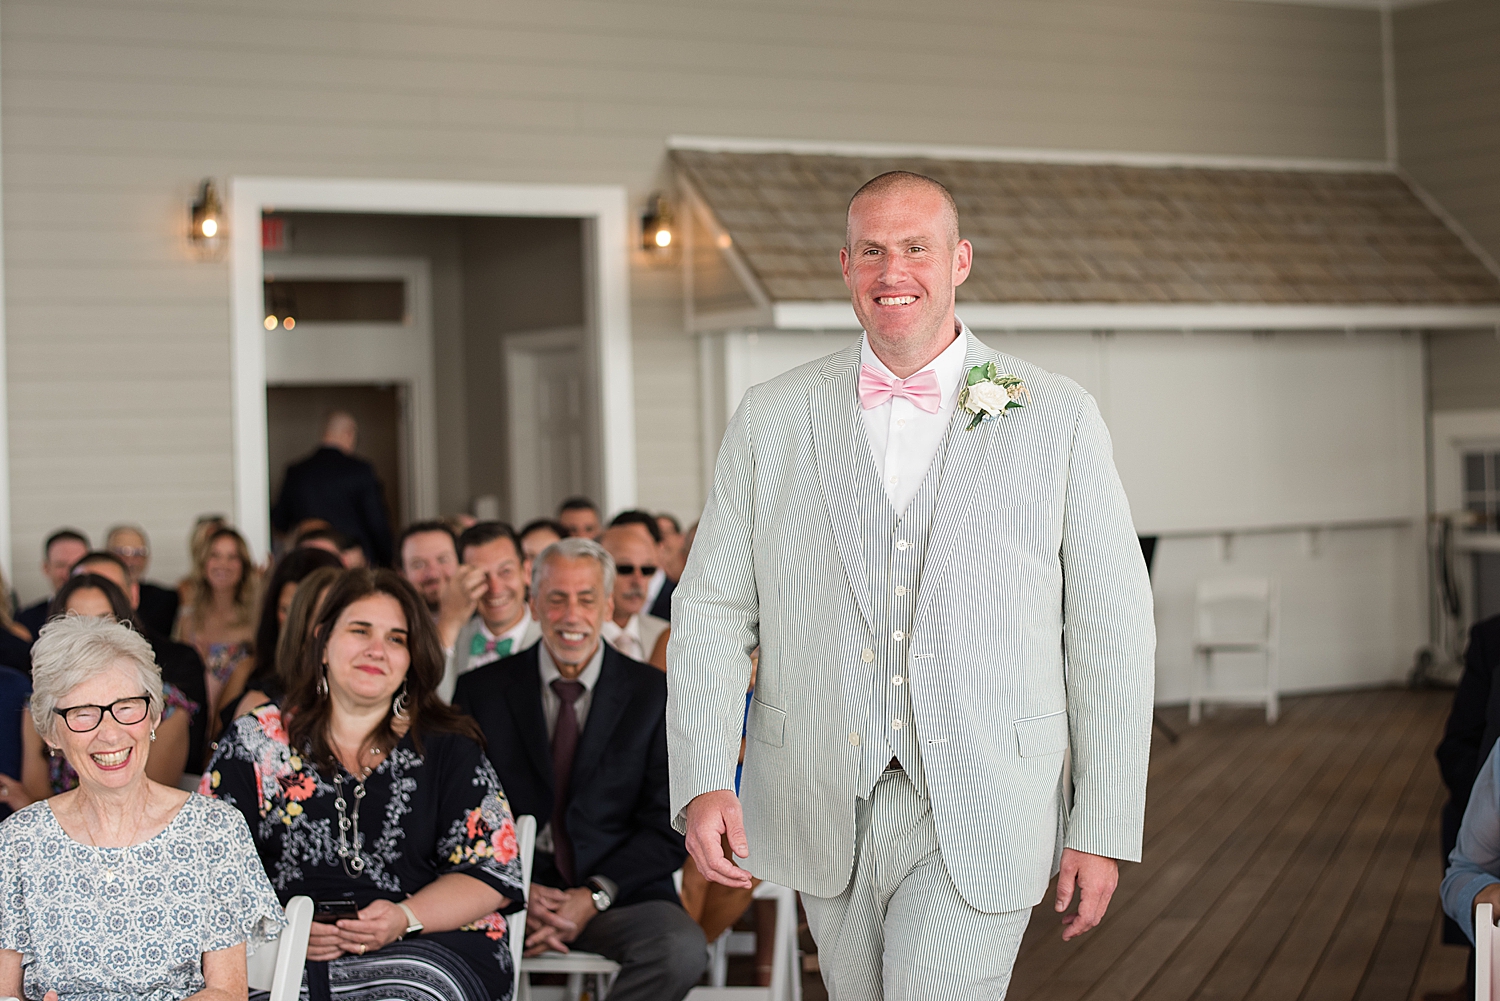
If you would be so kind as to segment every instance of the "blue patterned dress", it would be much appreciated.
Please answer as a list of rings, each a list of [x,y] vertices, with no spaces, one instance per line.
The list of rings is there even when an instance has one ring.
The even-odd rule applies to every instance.
[[[283,912],[261,866],[242,816],[221,802],[193,794],[163,831],[137,846],[103,849],[74,841],[63,831],[46,801],[35,802],[0,823],[0,948],[23,954],[25,996],[38,999],[56,989],[62,1001],[179,1001],[204,988],[202,954],[248,943],[250,950],[277,936],[284,923]]]
[[[338,777],[347,803],[352,803],[354,780],[345,769],[326,776],[312,759],[290,749],[278,706],[271,703],[237,719],[220,741],[199,790],[237,806],[248,822],[265,869],[282,900],[304,894],[318,901],[347,898],[362,908],[377,899],[400,901],[447,873],[463,873],[494,888],[512,901],[523,901],[522,874],[513,819],[492,765],[474,740],[454,734],[424,734],[421,754],[408,734],[365,780],[366,793],[358,812],[357,831],[366,868],[357,876],[348,875],[338,855],[338,820],[334,779]],[[308,962],[302,996],[342,1001],[509,1001],[514,990],[506,918],[496,911],[459,930],[424,934],[395,942],[365,956],[347,954],[331,962]]]

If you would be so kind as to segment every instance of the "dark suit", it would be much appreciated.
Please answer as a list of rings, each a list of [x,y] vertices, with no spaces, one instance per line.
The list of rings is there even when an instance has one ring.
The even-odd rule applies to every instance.
[[[15,621],[29,630],[34,641],[39,635],[41,628],[46,624],[51,600],[50,596],[21,610],[15,617]]]
[[[649,609],[649,613],[667,621],[671,622],[671,600],[677,584],[669,578],[664,581],[663,586]],[[646,654],[650,656],[650,650]]]
[[[1451,794],[1441,813],[1441,833],[1444,861],[1455,846],[1458,831],[1478,772],[1500,734],[1500,687],[1495,676],[1500,670],[1500,615],[1479,622],[1471,628],[1464,669],[1454,699],[1443,737],[1435,751],[1444,783]],[[1444,942],[1468,945],[1468,939],[1451,919],[1445,918]]]
[[[566,819],[579,879],[602,875],[619,886],[614,906],[591,920],[574,944],[622,962],[624,968],[610,997],[614,999],[682,997],[702,973],[705,953],[702,933],[681,908],[672,877],[687,857],[684,840],[671,826],[665,729],[666,677],[658,669],[628,658],[607,645],[576,750]],[[535,815],[539,829],[550,822],[554,792],[553,763],[543,709],[538,645],[460,676],[452,704],[477,719],[514,815]],[[545,886],[568,887],[550,853],[536,853],[532,880]]]
[[[310,456],[288,467],[281,494],[272,512],[272,524],[284,533],[305,519],[318,518],[328,521],[334,528],[359,542],[374,566],[387,567],[391,564],[392,538],[382,496],[381,485],[370,463],[329,446],[322,446]]]
[[[207,699],[205,666],[195,647],[171,640],[146,625],[141,632],[152,648],[163,682],[172,684],[188,699],[200,706],[190,721],[188,758],[184,770],[191,773],[200,771],[206,763],[207,756],[206,741],[210,710]]]
[[[137,615],[146,626],[164,636],[169,636],[173,632],[180,603],[178,591],[143,581],[139,585],[140,600],[137,609]]]

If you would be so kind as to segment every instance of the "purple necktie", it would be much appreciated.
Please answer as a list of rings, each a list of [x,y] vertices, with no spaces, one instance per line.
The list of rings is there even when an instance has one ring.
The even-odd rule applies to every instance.
[[[566,814],[569,801],[571,776],[579,735],[579,728],[575,705],[585,689],[581,682],[558,679],[549,683],[560,702],[551,748],[554,770],[554,802],[551,823],[555,863],[569,886],[576,885],[572,844],[566,828]]]

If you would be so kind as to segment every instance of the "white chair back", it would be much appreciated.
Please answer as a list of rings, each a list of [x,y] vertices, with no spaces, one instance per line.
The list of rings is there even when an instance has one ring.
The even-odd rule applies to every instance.
[[[1500,970],[1495,969],[1500,957],[1500,952],[1497,948],[1500,930],[1495,927],[1493,905],[1485,903],[1476,906],[1474,921],[1474,940],[1476,949],[1475,990],[1475,1001],[1500,1001]]]
[[[1226,577],[1202,580],[1197,584],[1196,642],[1206,645],[1263,644],[1272,639],[1276,615],[1275,586],[1270,579],[1262,577]]]
[[[536,818],[530,815],[523,815],[515,819],[516,840],[523,870],[523,890],[529,899],[530,892],[536,831]],[[526,929],[526,910],[523,908],[507,917],[514,977],[519,981]]]
[[[285,907],[286,925],[277,939],[263,945],[247,958],[248,987],[252,990],[269,991],[269,1001],[296,1001],[300,992],[308,941],[314,910],[314,901],[305,895],[292,898]]]

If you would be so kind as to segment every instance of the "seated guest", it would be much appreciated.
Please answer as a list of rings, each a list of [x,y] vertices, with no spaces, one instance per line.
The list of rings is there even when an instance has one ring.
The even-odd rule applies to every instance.
[[[1500,772],[1496,763],[1496,750],[1492,747],[1475,779],[1457,836],[1457,842],[1449,857],[1449,865],[1440,889],[1444,911],[1459,927],[1472,944],[1475,937],[1474,911],[1478,904],[1490,902],[1500,913]]]
[[[260,605],[252,658],[244,662],[226,682],[222,696],[218,725],[220,730],[239,714],[239,702],[247,690],[254,689],[265,692],[268,684],[274,687],[277,648],[281,630],[300,582],[315,570],[324,567],[343,568],[339,557],[321,549],[303,548],[286,553],[277,563],[266,586],[261,589]],[[261,704],[267,700],[261,699],[254,704]]]
[[[661,652],[660,669],[665,670],[665,645],[670,627],[668,622],[646,611],[648,583],[659,569],[655,566],[656,548],[635,524],[608,528],[600,542],[614,561],[615,574],[613,615],[603,626],[603,639],[632,659],[656,664],[656,653]]]
[[[0,667],[0,821],[32,801],[21,782],[24,748],[21,727],[32,728],[31,722],[25,711],[31,691],[29,678],[21,672],[8,667]]]
[[[568,537],[579,537],[597,540],[603,530],[598,507],[588,497],[576,496],[566,499],[559,507],[556,521],[563,526]]]
[[[204,661],[211,722],[217,714],[227,682],[241,664],[249,661],[253,652],[254,625],[253,616],[257,598],[257,580],[247,543],[235,529],[225,526],[211,532],[195,568],[191,600],[181,608],[175,638],[194,647]]]
[[[49,535],[44,544],[44,558],[40,567],[51,585],[53,596],[63,586],[76,562],[92,548],[85,534],[75,529],[62,528]],[[17,614],[16,622],[25,628],[34,640],[47,620],[51,595],[27,607]]]
[[[365,551],[356,539],[354,540],[347,536],[340,534],[337,540],[339,544],[339,555],[345,568],[350,569],[367,568],[369,564]]]
[[[342,545],[346,538],[323,522],[318,521],[297,531],[293,537],[292,551],[305,548],[320,549],[342,558]]]
[[[481,574],[471,571],[461,575],[456,534],[444,521],[433,520],[414,523],[403,532],[397,547],[403,576],[416,588],[437,623],[440,643],[444,650],[452,648],[459,632],[472,616],[483,582]]]
[[[123,561],[129,574],[130,582],[138,588],[140,596],[136,606],[138,619],[159,635],[170,636],[176,620],[180,602],[177,591],[148,582],[145,577],[150,561],[150,543],[143,529],[133,525],[117,525],[110,529],[107,536],[105,548]]]
[[[0,570],[0,666],[8,667],[28,677],[30,672],[30,649],[33,637],[29,630],[15,621],[12,615],[12,592],[2,570]]]
[[[286,692],[295,687],[301,670],[304,651],[311,639],[314,625],[328,593],[344,572],[341,568],[323,567],[313,571],[298,584],[277,644],[274,675],[261,680],[264,688],[249,691],[242,697],[237,715],[241,715],[269,702],[280,702]]]
[[[528,581],[536,558],[545,548],[553,543],[569,536],[567,528],[554,519],[535,519],[526,524],[517,535],[521,544],[523,559],[523,570]]]
[[[512,528],[504,522],[489,521],[476,523],[459,537],[458,543],[462,564],[459,575],[475,574],[478,582],[474,612],[446,654],[445,672],[438,694],[445,700],[451,700],[455,679],[471,670],[511,655],[536,643],[541,635],[527,608],[520,546]]]
[[[34,649],[32,721],[47,743],[61,752],[78,776],[78,788],[24,808],[0,825],[0,983],[0,995],[29,998],[84,998],[102,1001],[245,998],[247,951],[275,937],[285,921],[242,818],[230,806],[150,780],[149,769],[163,706],[161,681],[146,641],[131,628],[107,618],[82,615],[55,620],[45,627]]]
[[[676,586],[675,581],[668,578],[664,569],[665,559],[662,549],[663,538],[657,518],[642,510],[627,510],[619,513],[611,522],[611,527],[636,526],[649,540],[654,552],[654,558],[650,561],[655,567],[648,584],[646,606],[650,613],[665,621],[670,622],[671,612],[671,598]]]
[[[206,748],[209,726],[204,663],[193,647],[169,639],[141,621],[139,610],[139,585],[132,583],[122,559],[111,552],[97,551],[84,556],[74,568],[74,574],[91,573],[104,577],[122,589],[133,612],[132,625],[148,640],[168,691],[180,695],[182,703],[191,707],[185,771],[199,772],[206,758]],[[166,756],[159,744],[156,756],[159,760]]]
[[[665,728],[666,678],[661,671],[627,658],[601,641],[601,628],[612,612],[613,559],[593,540],[574,538],[551,545],[538,559],[532,579],[532,611],[541,624],[543,641],[520,654],[463,675],[458,681],[454,705],[472,714],[484,732],[488,753],[518,811],[535,815],[540,823],[527,919],[529,953],[576,948],[597,952],[623,964],[610,997],[613,1001],[681,999],[705,970],[704,933],[680,905],[672,876],[687,857],[683,839],[670,822]]]
[[[326,598],[295,682],[281,702],[240,717],[220,741],[201,789],[238,807],[248,821],[266,870],[283,900],[302,893],[318,901],[353,902],[358,915],[312,926],[303,996],[329,998],[331,983],[340,1001],[410,998],[481,1001],[511,997],[513,974],[501,909],[523,900],[522,875],[513,819],[473,721],[454,712],[435,695],[443,664],[431,621],[413,587],[391,570],[344,571]]]
[[[196,568],[202,560],[210,536],[220,528],[228,526],[228,521],[225,516],[217,514],[204,514],[197,518],[190,533],[188,548],[190,567]],[[176,589],[179,596],[179,615],[181,605],[192,601],[195,578],[192,570],[178,581]],[[173,630],[177,627],[174,621]]]

